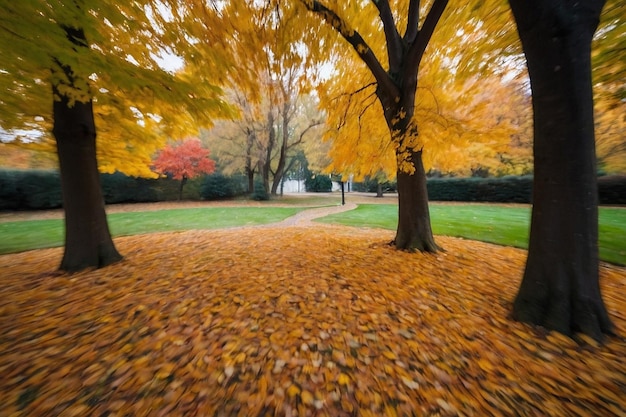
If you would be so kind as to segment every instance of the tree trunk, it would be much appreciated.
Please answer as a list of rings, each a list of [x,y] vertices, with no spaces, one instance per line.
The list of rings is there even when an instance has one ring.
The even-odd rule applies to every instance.
[[[250,194],[252,194],[254,191],[254,170],[251,168],[246,170],[247,174],[248,192]]]
[[[254,170],[252,162],[252,151],[255,140],[255,135],[254,130],[248,128],[247,133],[247,137],[245,167],[245,172],[247,177],[248,189],[248,193],[251,194],[254,192]]]
[[[279,185],[282,181],[284,175],[287,156],[287,152],[289,143],[289,125],[290,121],[289,112],[291,108],[291,103],[288,99],[283,105],[282,112],[282,130],[281,132],[282,140],[280,148],[279,157],[276,173],[274,176],[271,189],[271,194],[276,196]]]
[[[379,181],[377,184],[377,192],[376,197],[378,198],[382,198],[383,196],[383,190],[382,185]]]
[[[56,141],[59,161],[65,217],[65,250],[60,269],[67,271],[76,271],[91,267],[99,268],[121,260],[122,256],[116,250],[108,228],[96,158],[96,135],[91,102],[74,104],[70,107],[66,96],[60,95],[55,87],[55,93],[61,97],[60,101],[55,101],[53,105],[54,119],[54,127],[53,131]]]
[[[58,84],[53,84],[52,89],[57,100],[53,100],[53,134],[56,140],[65,215],[65,252],[59,269],[70,272],[77,271],[91,267],[99,268],[121,260],[122,256],[117,251],[112,240],[108,227],[96,157],[96,132],[91,99],[84,103],[71,101]],[[64,27],[68,38],[79,48],[87,45],[84,33],[81,29]],[[73,88],[75,77],[71,68],[57,61],[67,80],[65,84]]]
[[[278,187],[282,181],[284,174],[285,163],[286,157],[286,145],[283,141],[280,151],[278,164],[277,169],[272,182],[271,191],[272,196],[277,194]]]
[[[410,156],[416,170],[412,175],[398,170],[397,174],[398,202],[399,212],[397,232],[394,241],[396,248],[404,250],[416,250],[428,252],[435,252],[439,249],[434,240],[431,228],[425,170],[422,161],[422,151],[416,151]]]
[[[514,302],[513,315],[518,320],[536,324],[570,335],[579,331],[601,340],[602,333],[611,333],[612,325],[600,294],[598,247],[598,200],[590,58],[591,44],[604,0],[573,3],[563,6],[561,1],[535,0],[510,0],[527,61],[531,81],[534,122],[534,169],[533,202],[528,258],[521,286]]]
[[[266,193],[270,193],[270,180],[269,180],[271,169],[271,164],[272,154],[276,140],[276,132],[274,126],[274,115],[271,109],[268,113],[268,120],[267,124],[268,134],[268,142],[265,151],[262,169],[262,177],[264,189]]]
[[[183,188],[187,181],[187,177],[186,176],[182,176],[184,177],[180,180],[179,190],[178,201],[182,201],[183,193]]]

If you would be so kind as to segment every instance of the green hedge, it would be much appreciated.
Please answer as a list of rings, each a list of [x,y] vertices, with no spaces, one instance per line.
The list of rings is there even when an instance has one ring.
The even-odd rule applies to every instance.
[[[614,175],[610,176],[598,177],[599,197],[600,203],[606,205],[615,205],[626,204],[626,175]]]
[[[492,178],[481,178],[477,177],[465,178],[432,178],[427,181],[428,194],[431,201],[455,201],[478,202],[497,202],[520,203],[529,203],[531,199],[532,187],[532,176],[526,176],[520,177],[508,176],[510,177]]]
[[[529,203],[531,199],[532,176],[515,177],[511,176],[499,178],[430,178],[427,183],[430,201],[506,202]],[[0,210],[25,210],[58,208],[62,206],[62,198],[60,186],[60,177],[58,171],[28,170],[0,170]],[[120,173],[102,175],[102,187],[106,204],[144,202],[173,201],[178,199],[179,181],[165,178],[155,179],[147,179],[128,177]],[[209,200],[229,198],[244,194],[248,184],[243,176],[230,177],[219,174],[213,174],[208,176],[196,178],[188,181],[184,188],[183,198],[187,200]],[[606,176],[598,178],[600,203],[605,205],[626,204],[626,176]],[[320,175],[308,179],[306,185],[307,191],[331,191],[332,184],[329,176]],[[265,197],[259,193],[253,196],[261,200]],[[263,189],[259,186],[255,189]]]
[[[33,170],[0,170],[0,210],[46,209],[53,208],[59,208],[62,204],[62,198],[59,173],[55,171]]]
[[[29,210],[58,208],[62,206],[62,197],[59,171],[29,170],[0,170],[0,210]],[[101,183],[106,204],[167,201],[174,201],[178,199],[179,181],[166,178],[152,179],[130,177],[118,172],[113,174],[101,174]],[[206,191],[205,180],[212,176],[189,179],[183,189],[183,200],[195,200],[225,198],[212,195]],[[228,182],[226,188],[230,197],[244,193],[240,180],[222,176],[218,176],[217,181],[221,178]]]
[[[495,202],[516,203],[531,203],[533,176],[507,176],[495,178],[429,178],[427,183],[429,199],[433,201]],[[600,205],[626,204],[626,176],[606,176],[598,178],[599,196]]]

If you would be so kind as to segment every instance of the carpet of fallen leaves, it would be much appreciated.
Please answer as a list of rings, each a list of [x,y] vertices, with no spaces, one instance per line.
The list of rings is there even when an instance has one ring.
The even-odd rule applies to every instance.
[[[320,226],[187,232],[137,236],[115,239],[126,261],[106,268],[69,275],[56,272],[62,249],[40,250],[0,257],[0,416],[439,416],[474,415],[623,416],[626,412],[626,342],[623,337],[610,337],[602,347],[584,337],[582,343],[510,320],[508,316],[525,260],[525,251],[441,236],[437,242],[448,250],[437,255],[399,252],[384,244],[394,236],[388,231]],[[602,293],[620,335],[626,332],[626,269],[604,265],[601,272]]]

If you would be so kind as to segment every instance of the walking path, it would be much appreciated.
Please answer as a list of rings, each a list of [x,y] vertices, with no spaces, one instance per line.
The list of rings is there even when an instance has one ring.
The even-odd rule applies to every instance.
[[[356,209],[357,205],[356,203],[346,203],[348,204],[325,207],[314,208],[301,211],[295,215],[285,219],[283,221],[266,225],[272,227],[282,227],[305,226],[313,226],[314,224],[312,220],[333,214]]]

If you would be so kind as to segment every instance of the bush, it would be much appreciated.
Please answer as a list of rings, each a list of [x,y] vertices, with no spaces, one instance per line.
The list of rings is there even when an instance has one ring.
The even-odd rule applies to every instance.
[[[599,196],[600,203],[608,205],[611,204],[626,204],[626,175],[612,175],[598,178]]]
[[[307,178],[305,182],[305,187],[307,192],[328,192],[332,191],[332,182],[330,178],[325,175],[318,175]]]
[[[179,194],[180,181],[165,177],[154,179],[130,177],[118,172],[111,174],[101,174],[101,180],[104,198],[107,204],[151,202],[166,201],[174,201],[178,200]],[[183,199],[188,200],[201,200],[200,189],[204,177],[198,177],[187,181],[183,189]]]
[[[101,174],[101,181],[103,196],[107,204],[144,202],[154,202],[159,201],[159,196],[155,186],[158,180],[154,179],[149,179],[130,177],[118,172],[111,174]]]
[[[527,203],[531,202],[532,177],[528,176],[519,177],[510,176],[498,178],[481,178],[477,177],[467,178],[432,178],[427,181],[428,194],[431,201],[451,201],[484,202],[504,202]]]
[[[17,181],[18,171],[10,170],[0,170],[0,210],[14,210],[19,209],[21,196],[17,189]]]
[[[251,196],[252,199],[256,201],[265,201],[269,200],[270,197],[263,184],[261,181],[255,181],[254,186],[254,190]]]
[[[55,171],[41,170],[0,170],[0,209],[7,210],[49,209],[61,207],[62,203],[62,197],[59,173]]]
[[[354,182],[352,187],[352,191],[361,192],[374,193],[378,193],[378,188],[379,180],[373,179],[367,177],[361,182]],[[397,192],[397,183],[394,181],[381,181],[382,191],[386,193],[393,192]]]
[[[245,185],[245,177],[240,175],[234,176],[228,176],[218,173],[205,176],[202,184],[200,194],[202,199],[207,200],[215,200],[229,198],[245,194],[246,190]]]

